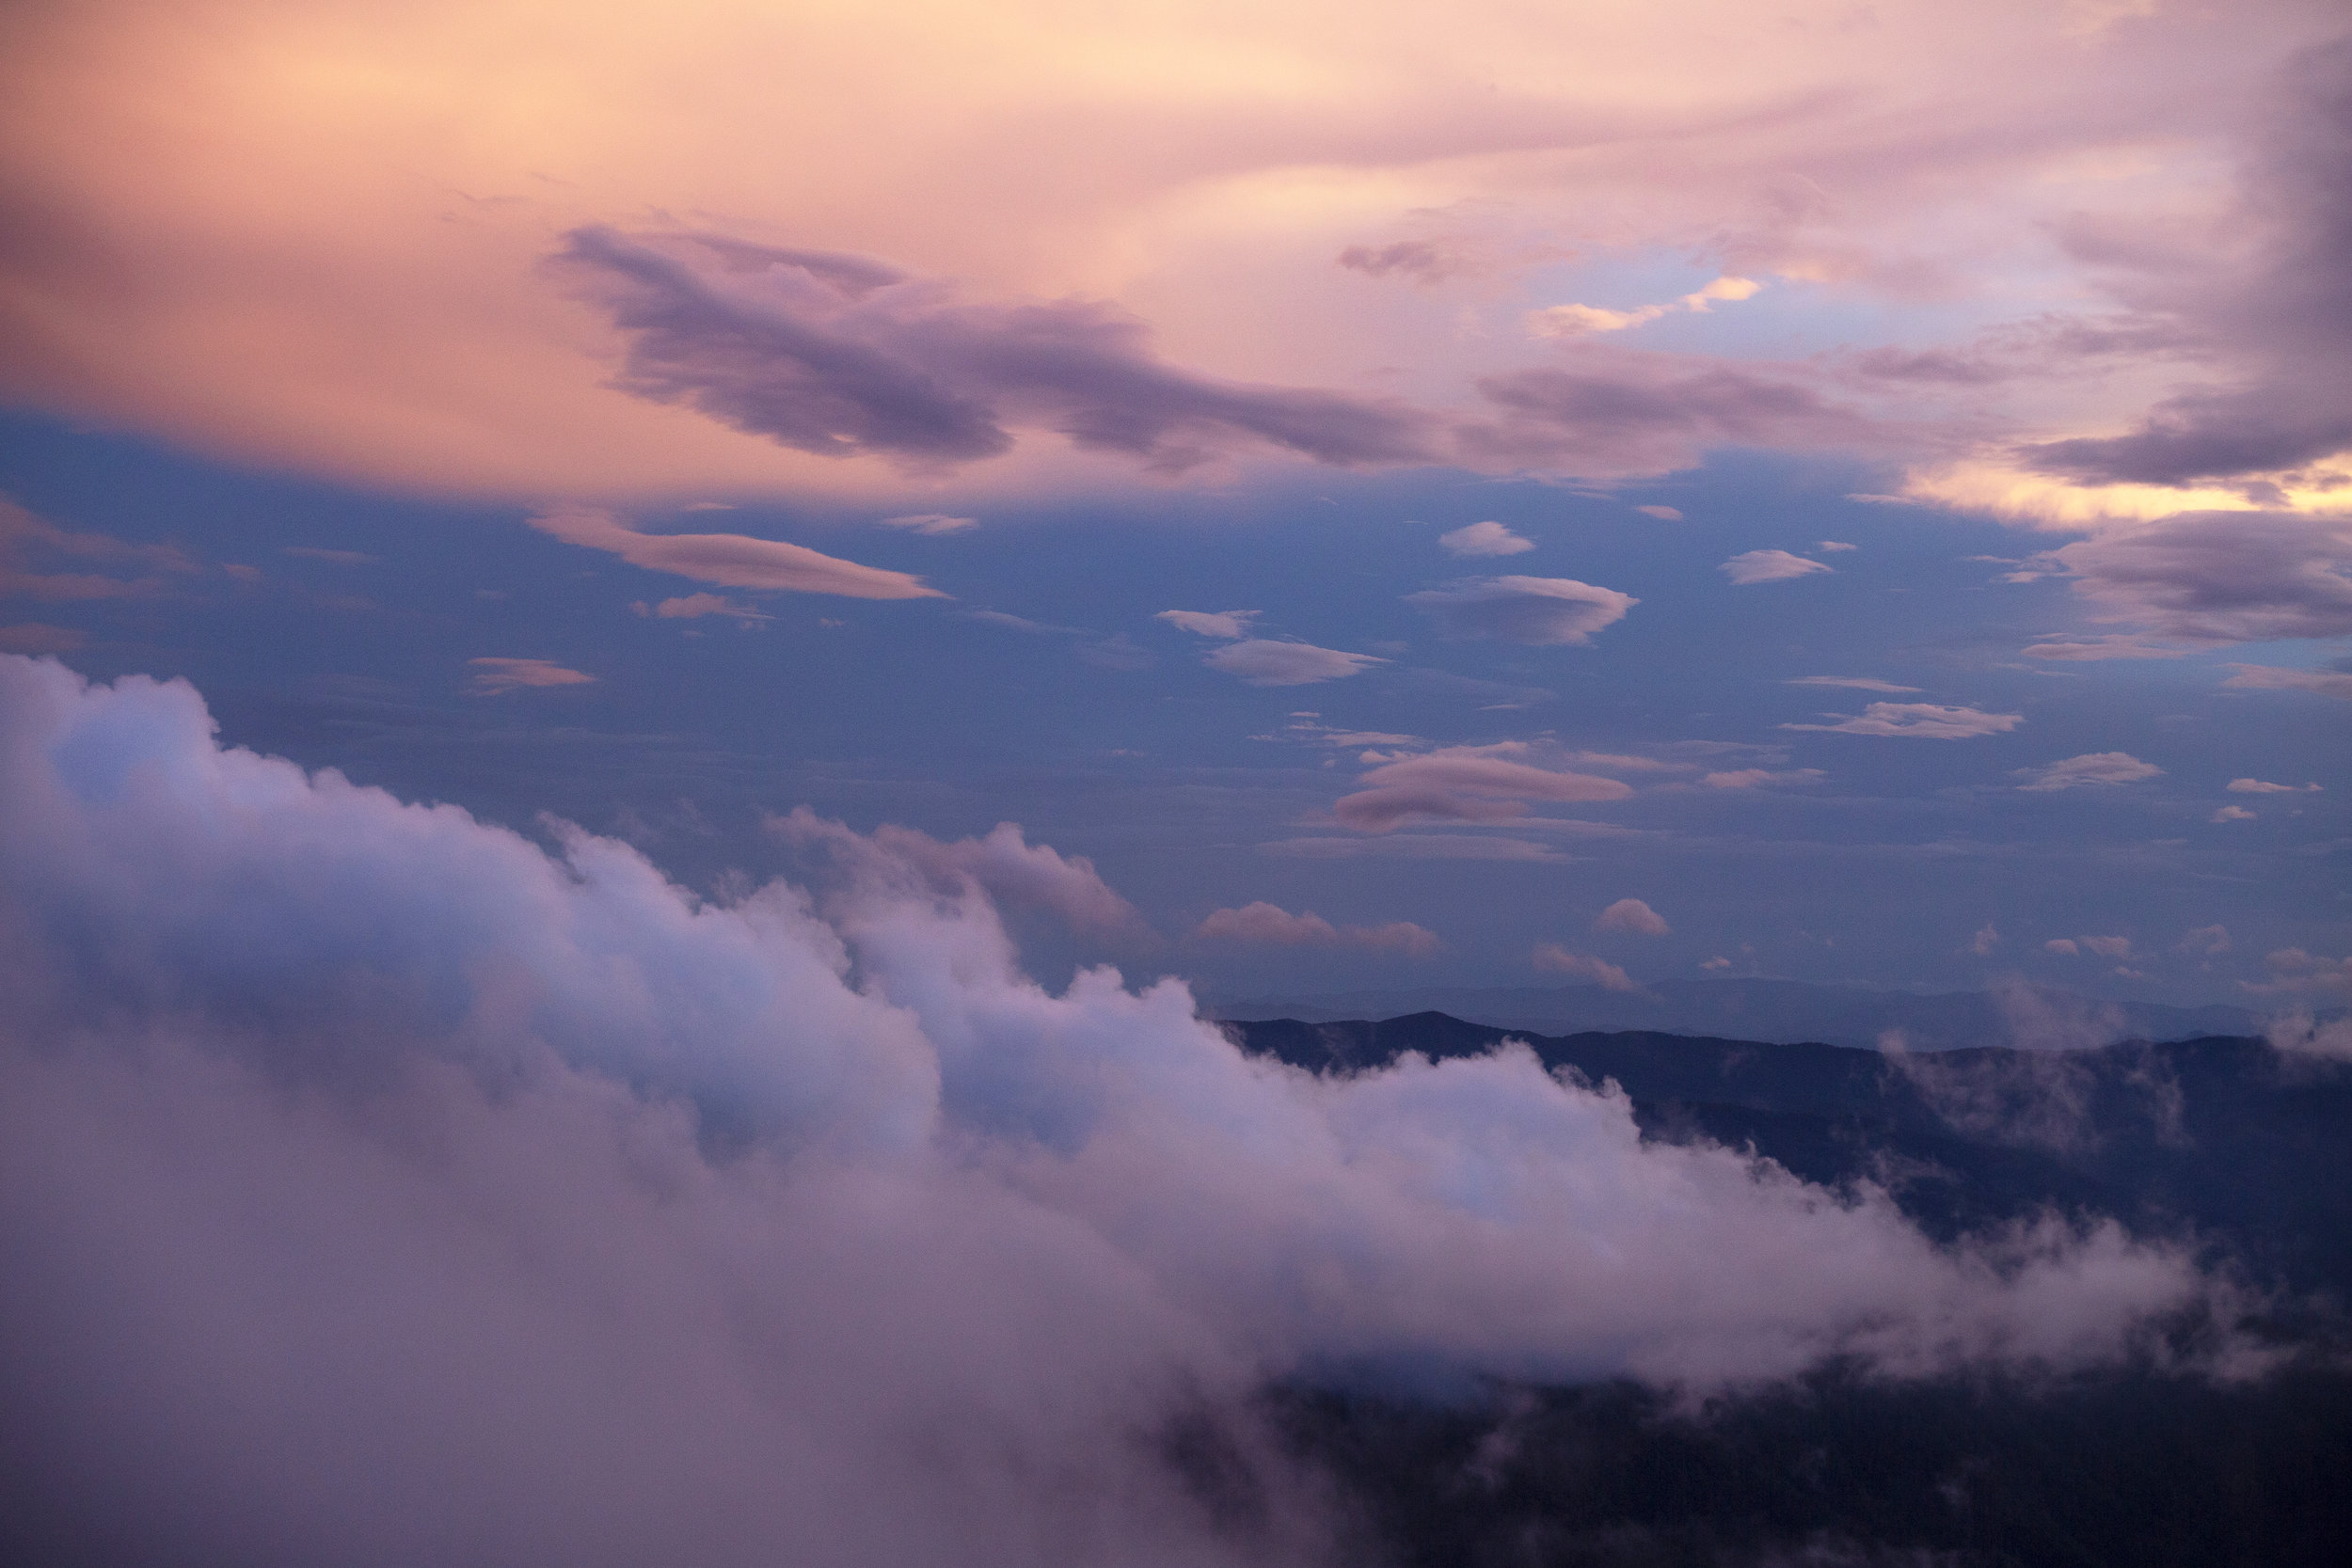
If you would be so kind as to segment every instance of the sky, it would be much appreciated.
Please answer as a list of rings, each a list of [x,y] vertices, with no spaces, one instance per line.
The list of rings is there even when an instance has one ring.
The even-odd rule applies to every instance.
[[[1326,1080],[1242,1055],[1199,1004],[1383,987],[1602,986],[1752,976],[1928,990],[2035,985],[2299,1018],[2274,1044],[2340,1057],[2352,958],[2352,33],[2332,3],[1393,4],[487,0],[97,0],[0,10],[0,1478],[99,1561],[1337,1561],[1346,1532],[1250,1402],[1270,1379],[1454,1391],[1490,1378],[1635,1378],[1704,1395],[1841,1359],[1893,1374],[2116,1365],[2199,1318],[2207,1369],[2248,1366],[2239,1283],[2111,1225],[2050,1225],[1935,1246],[1874,1188],[1830,1195],[1730,1149],[1645,1141],[1615,1088],[1547,1076],[1525,1050]]]
[[[186,677],[235,742],[526,829],[548,814],[632,842],[693,888],[788,868],[769,819],[794,809],[961,842],[1003,824],[1092,866],[1137,912],[1120,945],[1055,927],[1028,936],[1041,974],[1103,958],[1227,997],[1357,987],[1756,975],[1940,990],[2029,980],[2125,998],[2294,1005],[2343,984],[2352,420],[2346,40],[2331,6],[1657,7],[1478,5],[1434,32],[1415,9],[1317,7],[787,6],[278,5],[17,7],[7,19],[8,249],[0,256],[0,645],[91,673]],[[1595,925],[1626,897],[1658,919]]]

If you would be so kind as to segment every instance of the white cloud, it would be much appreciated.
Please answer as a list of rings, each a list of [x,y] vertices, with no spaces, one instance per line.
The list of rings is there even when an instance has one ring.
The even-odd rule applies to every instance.
[[[1620,310],[1578,304],[1566,304],[1533,309],[1522,320],[1531,336],[1545,338],[1574,338],[1626,330],[1677,312],[1707,313],[1714,302],[1746,300],[1761,290],[1762,285],[1747,278],[1724,276],[1669,304],[1651,304]]]
[[[1624,593],[1565,578],[1505,576],[1467,579],[1406,595],[1405,599],[1433,617],[1450,636],[1497,640],[1531,645],[1585,644],[1594,634],[1620,620],[1639,600]]]
[[[2163,775],[2166,770],[2123,752],[2111,752],[2078,755],[2038,768],[2014,770],[2013,775],[2028,781],[2018,786],[2024,791],[2045,792],[2085,786],[2116,786]]]
[[[631,607],[641,615],[648,614],[661,619],[691,619],[716,615],[728,617],[746,624],[768,621],[771,617],[754,608],[719,594],[698,593],[693,594],[663,599],[649,609],[641,602]]]
[[[1222,646],[1203,657],[1202,663],[1256,686],[1295,686],[1355,676],[1368,667],[1389,661],[1375,657],[1322,648],[1311,644],[1252,639]]]
[[[1999,945],[2002,939],[1994,925],[1989,922],[1974,934],[1966,950],[1978,957],[1989,957]]]
[[[496,695],[521,689],[537,689],[595,683],[598,677],[543,659],[532,658],[483,657],[468,660],[474,672],[469,689],[476,695]]]
[[[1538,971],[1572,975],[1592,981],[1612,991],[1636,991],[1644,989],[1629,977],[1624,969],[1594,956],[1571,951],[1556,943],[1541,943],[1534,950],[1532,961]]]
[[[1347,826],[1366,833],[1385,833],[1406,822],[1442,820],[1500,824],[1527,816],[1529,800],[1564,802],[1622,800],[1633,794],[1630,786],[1615,779],[1540,767],[1519,760],[1531,751],[1524,742],[1506,742],[1486,748],[1451,748],[1384,763],[1358,777],[1358,790],[1334,802],[1333,816]]]
[[[1824,563],[1777,549],[1765,549],[1745,552],[1726,560],[1719,567],[1736,587],[1793,578],[1835,570]]]
[[[1782,729],[1875,736],[1952,739],[1967,738],[2007,733],[2022,721],[2022,715],[1987,713],[1972,707],[1919,704],[1871,703],[1861,716],[1827,715],[1841,721],[1832,724],[1782,723]]]
[[[1749,789],[1775,785],[1804,785],[1819,783],[1827,776],[1821,769],[1813,768],[1776,770],[1758,768],[1744,768],[1708,772],[1700,781],[1705,786],[1719,789]]]
[[[1629,897],[1617,900],[1602,911],[1593,924],[1596,930],[1627,932],[1656,937],[1669,935],[1670,928],[1666,921],[1643,900]]]
[[[2217,823],[2256,820],[2258,813],[2233,805],[2226,805],[2216,810],[2208,820]]]
[[[1214,612],[1171,610],[1158,612],[1155,618],[1168,623],[1183,630],[1205,637],[1232,640],[1244,639],[1249,635],[1251,624],[1262,612],[1248,610]]]
[[[2310,670],[2241,664],[2229,666],[2236,673],[2221,684],[2226,687],[2238,689],[2302,690],[2344,700],[2352,700],[2352,673],[2324,670]]]
[[[1907,694],[1920,691],[1919,688],[1896,684],[1873,677],[1835,676],[1823,675],[1790,678],[1783,683],[1795,686],[1843,688],[1896,694]]]
[[[736,534],[645,534],[626,527],[609,512],[567,505],[531,517],[531,526],[574,546],[610,552],[641,568],[666,572],[722,586],[806,593],[882,600],[946,596],[912,575],[861,565],[788,543]]]
[[[1635,512],[1661,520],[1672,521],[1682,521],[1684,515],[1680,510],[1670,505],[1657,504],[1645,504],[1634,507]]]
[[[926,535],[935,536],[966,531],[978,526],[978,518],[940,514],[914,514],[879,519],[881,526],[901,529]]]
[[[1453,555],[1470,557],[1499,557],[1519,553],[1535,548],[1533,542],[1517,534],[1498,521],[1481,521],[1440,535],[1438,543]]]
[[[1426,957],[1442,950],[1443,942],[1433,933],[1411,922],[1391,922],[1371,927],[1355,925],[1338,927],[1312,911],[1293,914],[1269,902],[1257,901],[1236,909],[1218,909],[1203,918],[1193,933],[1196,940],[1253,945],[1343,947],[1391,952],[1406,957]]]
[[[2271,783],[2249,778],[2240,778],[2232,781],[2225,786],[2230,792],[2258,794],[2296,793],[2320,791],[2323,786],[2316,783],[2308,783],[2302,785],[2296,785]]]
[[[2120,634],[2114,636],[2043,641],[2027,645],[2020,651],[2026,657],[2052,661],[2088,662],[2119,659],[2148,659],[2183,657],[2194,648],[2151,644],[2137,634]]]
[[[1860,547],[1851,543],[1827,540],[1818,541],[1816,547],[1825,552],[1839,552],[1855,550]]]
[[[2242,983],[2248,990],[2261,993],[2289,993],[2352,990],[2352,957],[2339,959],[2312,954],[2297,945],[2266,953],[2265,963],[2271,978],[2265,983]]]
[[[2059,938],[2047,941],[2043,943],[2044,950],[2059,956],[2079,956],[2080,949],[2075,942],[2070,939]]]

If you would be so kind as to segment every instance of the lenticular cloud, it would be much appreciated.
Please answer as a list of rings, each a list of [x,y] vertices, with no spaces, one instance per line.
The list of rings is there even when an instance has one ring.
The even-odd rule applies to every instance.
[[[1963,1252],[1934,1247],[1877,1195],[1833,1196],[1725,1149],[1642,1143],[1622,1096],[1549,1078],[1525,1050],[1327,1081],[1241,1055],[1172,980],[1137,992],[1100,969],[1054,996],[1025,977],[982,886],[957,864],[910,862],[889,836],[821,832],[834,874],[812,894],[776,883],[723,903],[694,898],[624,845],[566,830],[550,851],[516,833],[215,743],[202,700],[184,683],[89,686],[56,663],[0,657],[0,1026],[1,1458],[12,1493],[46,1498],[25,1528],[111,1562],[1136,1563],[1320,1560],[1332,1537],[1315,1486],[1257,1428],[1249,1396],[1272,1378],[1637,1377],[1699,1386],[1776,1376],[1840,1353],[1908,1373],[1988,1355],[2073,1363],[2118,1354],[2143,1323],[2207,1289],[2175,1255],[2055,1227]]]

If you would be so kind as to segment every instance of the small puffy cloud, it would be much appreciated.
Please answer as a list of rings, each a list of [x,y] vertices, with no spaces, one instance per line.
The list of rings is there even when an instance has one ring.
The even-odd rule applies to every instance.
[[[1979,957],[1989,957],[1998,946],[2002,939],[1994,925],[1989,922],[1974,934],[1966,950]]]
[[[610,552],[634,565],[723,586],[817,594],[881,600],[947,596],[913,575],[861,565],[786,542],[719,533],[652,535],[628,529],[608,512],[566,505],[531,518],[532,526],[571,545]]]
[[[1861,716],[1827,715],[1841,721],[1829,724],[1783,723],[1782,729],[1875,736],[1949,739],[1967,738],[2007,733],[2022,721],[2022,715],[1989,713],[1966,706],[1880,702],[1869,704]]]
[[[1411,922],[1392,922],[1375,927],[1356,926],[1337,927],[1312,911],[1293,914],[1268,902],[1257,901],[1237,909],[1220,909],[1204,917],[1195,930],[1195,939],[1248,945],[1351,947],[1396,953],[1407,957],[1425,957],[1439,951],[1443,944],[1435,934]]]
[[[743,623],[764,622],[771,618],[758,610],[719,594],[698,593],[693,594],[661,600],[648,610],[642,604],[635,607],[640,614],[647,614],[663,619],[691,619],[716,615],[728,617]]]
[[[1918,692],[1919,688],[1896,684],[1873,677],[1820,675],[1790,678],[1783,683],[1794,686],[1841,688],[1875,691],[1892,694],[1907,694]]]
[[[2044,950],[2055,955],[2067,956],[2079,956],[2080,950],[2076,942],[2070,939],[2059,938],[2047,941],[2043,943]]]
[[[1323,648],[1309,643],[1250,639],[1215,649],[1201,662],[1256,687],[1295,686],[1355,676],[1371,666],[1388,661],[1375,657]]]
[[[1248,610],[1210,612],[1177,610],[1159,611],[1155,618],[1188,632],[1206,637],[1232,640],[1243,639],[1249,635],[1251,624],[1262,612]]]
[[[2251,794],[2267,794],[2311,792],[2320,791],[2323,786],[2316,783],[2308,783],[2302,785],[2295,785],[2266,782],[2251,778],[2239,778],[2230,782],[2225,787],[2231,792]]]
[[[1634,507],[1635,512],[1661,520],[1672,521],[1681,521],[1684,515],[1680,510],[1670,505],[1659,504],[1645,504]]]
[[[87,633],[75,628],[63,627],[41,623],[21,623],[0,627],[0,652],[32,655],[57,654],[74,651],[87,644]]]
[[[521,689],[540,689],[594,683],[600,678],[548,660],[533,658],[485,657],[468,660],[474,672],[469,690],[477,695],[496,695]]]
[[[1610,991],[1636,991],[1643,989],[1622,968],[1594,956],[1571,951],[1556,943],[1541,943],[1534,950],[1532,961],[1539,971],[1574,976],[1595,982]]]
[[[2015,770],[2013,776],[2026,780],[2019,788],[2029,792],[2046,792],[2084,786],[2120,785],[2164,775],[2165,770],[2122,752],[2080,754],[2038,768]]]
[[[2215,823],[2222,823],[2255,820],[2259,815],[2255,812],[2233,805],[2226,805],[2216,810],[2209,820]]]
[[[1589,643],[1591,636],[1621,619],[1640,600],[1620,592],[1570,579],[1513,576],[1470,578],[1406,595],[1405,600],[1433,617],[1448,635],[1471,639],[1488,639],[1538,646]]]
[[[2201,956],[2217,956],[2231,951],[2233,943],[2226,927],[2217,924],[2189,929],[2176,945],[2176,951]]]
[[[1618,900],[1607,907],[1594,922],[1595,930],[1624,932],[1658,937],[1669,934],[1669,924],[1643,900],[1629,897]]]
[[[1385,833],[1410,820],[1503,822],[1527,816],[1529,800],[1567,802],[1620,800],[1632,795],[1630,787],[1618,780],[1538,767],[1514,758],[1526,752],[1525,743],[1508,742],[1494,747],[1448,749],[1383,764],[1359,777],[1359,789],[1335,802],[1332,814],[1346,826],[1367,833]]]
[[[2113,958],[2125,958],[2132,956],[2132,944],[2130,939],[2121,936],[2083,936],[2078,939],[2082,948],[2099,957]]]
[[[1438,544],[1453,555],[1468,557],[1501,557],[1534,549],[1534,542],[1517,534],[1501,522],[1480,521],[1438,536]]]
[[[1745,552],[1726,560],[1719,567],[1736,587],[1793,578],[1835,570],[1822,562],[1777,549],[1764,549]]]
[[[915,514],[878,519],[881,526],[900,529],[925,535],[935,536],[962,531],[979,526],[977,518],[939,514]]]
[[[2222,683],[2225,687],[2247,689],[2271,689],[2302,690],[2344,700],[2352,700],[2352,673],[2323,670],[2309,670],[2233,663],[2233,674]]]
[[[1673,302],[1615,309],[1573,303],[1534,309],[1522,319],[1530,335],[1543,338],[1574,338],[1626,330],[1677,312],[1707,313],[1714,302],[1746,300],[1761,290],[1762,285],[1750,279],[1726,275]]]
[[[1816,547],[1825,552],[1855,551],[1859,546],[1851,543],[1828,540],[1818,541]]]

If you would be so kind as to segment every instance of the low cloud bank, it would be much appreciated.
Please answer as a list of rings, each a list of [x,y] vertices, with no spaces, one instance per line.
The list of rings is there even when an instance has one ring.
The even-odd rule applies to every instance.
[[[2208,1291],[2179,1255],[2056,1227],[1961,1252],[1935,1247],[1876,1194],[1838,1197],[1724,1149],[1642,1143],[1623,1096],[1549,1078],[1526,1050],[1326,1081],[1241,1054],[1172,981],[1136,993],[1100,969],[1054,996],[1024,975],[984,883],[1095,920],[1120,917],[1090,870],[1003,830],[962,846],[792,819],[833,867],[813,892],[775,883],[713,902],[675,888],[629,847],[564,828],[553,847],[217,743],[196,691],[135,677],[94,688],[55,663],[0,658],[0,1239],[13,1263],[0,1311],[0,1463],[56,1527],[118,1562],[384,1563],[435,1560],[724,1563],[1316,1561],[1336,1554],[1317,1490],[1261,1433],[1248,1396],[1274,1376],[1631,1377],[1706,1387],[1784,1375],[1841,1353],[1902,1374],[1990,1357],[2073,1365],[2122,1354],[2143,1323]]]

